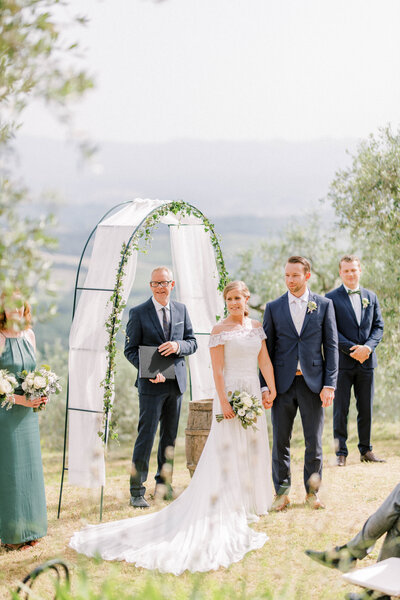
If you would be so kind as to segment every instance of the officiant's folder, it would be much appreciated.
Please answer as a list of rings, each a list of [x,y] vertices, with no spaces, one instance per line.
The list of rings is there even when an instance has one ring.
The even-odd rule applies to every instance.
[[[154,379],[158,373],[162,373],[166,379],[175,379],[175,372],[174,365],[176,354],[172,354],[168,356],[161,355],[157,346],[139,346],[139,377],[142,378]]]

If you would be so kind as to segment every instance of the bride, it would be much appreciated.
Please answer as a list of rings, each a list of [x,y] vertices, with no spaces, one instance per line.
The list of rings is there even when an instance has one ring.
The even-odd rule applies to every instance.
[[[137,566],[178,575],[187,570],[192,572],[215,570],[241,560],[247,552],[261,547],[268,538],[266,534],[255,531],[247,525],[257,520],[257,515],[266,514],[272,503],[272,492],[268,436],[265,412],[257,419],[256,430],[243,428],[228,401],[227,391],[244,390],[261,400],[258,365],[269,387],[269,397],[265,400],[264,407],[270,408],[276,395],[273,369],[264,340],[266,336],[260,323],[249,318],[247,305],[250,295],[245,283],[235,280],[224,288],[224,297],[229,315],[212,329],[209,343],[216,393],[214,401],[212,425],[208,439],[190,484],[178,498],[159,512],[89,527],[73,535],[69,546],[88,556],[100,556],[106,560],[124,560]],[[218,423],[215,415],[222,412],[225,418]]]

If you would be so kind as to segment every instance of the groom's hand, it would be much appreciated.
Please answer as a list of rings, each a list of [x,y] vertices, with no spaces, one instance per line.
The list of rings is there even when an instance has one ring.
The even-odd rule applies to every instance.
[[[328,407],[332,404],[334,397],[334,389],[325,387],[321,390],[320,395],[320,397],[322,404],[323,407]]]
[[[272,407],[273,403],[274,397],[269,390],[266,390],[262,392],[262,403],[265,409],[269,409]]]

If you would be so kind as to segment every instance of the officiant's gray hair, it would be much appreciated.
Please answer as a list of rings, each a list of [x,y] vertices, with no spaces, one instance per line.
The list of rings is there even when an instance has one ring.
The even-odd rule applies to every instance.
[[[167,266],[158,266],[154,268],[151,273],[151,277],[153,276],[154,272],[164,270],[162,271],[166,271],[168,273],[168,277],[172,282],[174,278],[172,270]]]

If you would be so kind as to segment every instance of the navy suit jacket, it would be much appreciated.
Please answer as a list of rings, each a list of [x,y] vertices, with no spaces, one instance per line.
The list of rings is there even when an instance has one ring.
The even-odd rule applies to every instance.
[[[126,331],[126,336],[124,353],[127,359],[139,370],[139,345],[158,346],[166,341],[152,298],[131,309],[129,313],[129,318]],[[185,392],[187,380],[186,366],[184,357],[194,353],[197,348],[197,343],[185,304],[170,300],[171,331],[170,340],[179,342],[180,352],[176,357],[174,366],[176,378],[181,394]],[[136,384],[140,393],[156,395],[161,394],[164,383],[152,384],[149,380],[138,376]]]
[[[277,393],[285,393],[292,384],[296,374],[297,366],[299,359],[304,378],[307,385],[313,392],[319,394],[324,386],[336,388],[338,368],[338,340],[334,309],[331,301],[310,291],[309,300],[316,302],[317,308],[311,312],[307,309],[300,336],[297,332],[290,313],[288,293],[271,302],[267,303],[265,311],[263,325],[267,338],[266,343],[274,368]],[[260,376],[261,386],[266,385],[262,375]]]
[[[362,309],[361,320],[360,325],[358,325],[354,310],[350,299],[345,287],[342,285],[325,295],[333,301],[336,317],[338,331],[340,355],[339,358],[339,369],[350,369],[360,362],[349,356],[351,347],[355,345],[367,345],[371,348],[372,352],[368,359],[361,365],[363,368],[370,369],[377,366],[377,360],[375,350],[382,338],[384,325],[378,300],[376,294],[364,288],[360,287],[361,299],[367,299],[369,303],[367,307]]]

